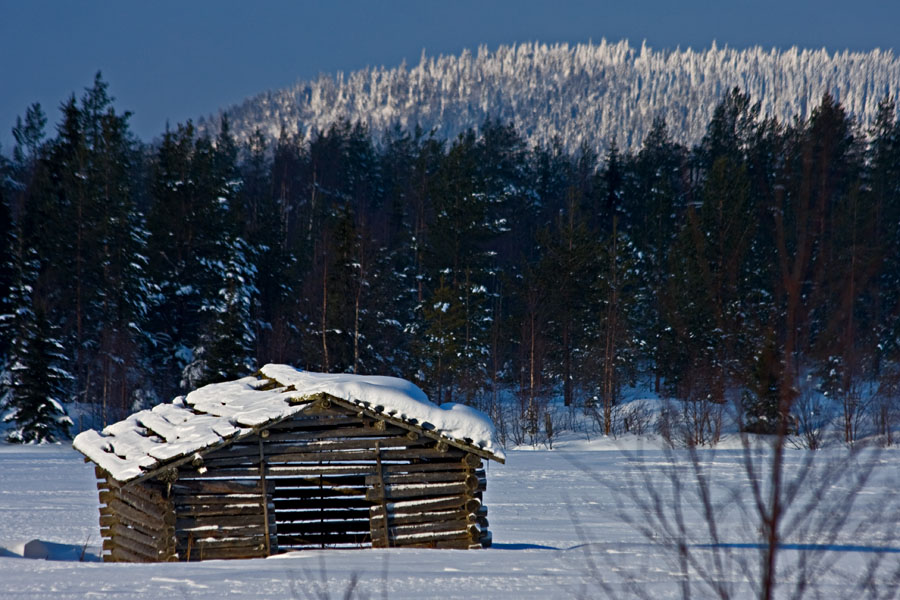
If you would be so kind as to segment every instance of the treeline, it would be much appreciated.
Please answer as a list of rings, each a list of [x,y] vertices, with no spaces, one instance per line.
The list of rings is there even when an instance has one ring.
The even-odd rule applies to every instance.
[[[310,370],[398,375],[416,381],[435,402],[462,401],[488,411],[506,428],[511,409],[518,432],[540,428],[549,398],[596,411],[608,429],[623,386],[639,381],[681,401],[719,404],[738,399],[746,430],[765,432],[784,422],[807,381],[851,408],[865,399],[864,385],[881,384],[883,397],[896,397],[900,298],[900,126],[893,100],[883,100],[875,125],[865,133],[827,94],[808,119],[782,123],[764,116],[750,97],[735,89],[717,106],[700,145],[689,149],[672,142],[665,122],[658,118],[637,153],[566,153],[562,141],[532,149],[511,125],[491,121],[450,141],[398,128],[376,136],[362,125],[340,122],[306,140],[284,133],[271,145],[260,131],[238,145],[224,117],[215,139],[199,134],[190,122],[169,129],[151,146],[137,141],[99,76],[81,99],[66,100],[54,137],[45,138],[46,117],[36,104],[16,123],[13,156],[2,163],[2,310],[0,343],[4,412],[13,442],[65,437],[71,425],[64,412],[80,416],[79,427],[103,425],[202,384],[244,376],[266,362],[284,362]]]

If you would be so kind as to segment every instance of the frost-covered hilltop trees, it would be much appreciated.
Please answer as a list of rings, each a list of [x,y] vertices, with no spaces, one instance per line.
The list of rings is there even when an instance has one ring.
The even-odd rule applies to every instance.
[[[271,361],[317,371],[396,375],[414,380],[437,402],[461,401],[491,413],[506,439],[522,444],[560,428],[547,408],[554,400],[592,417],[603,434],[617,433],[623,388],[638,383],[674,400],[671,434],[696,444],[715,440],[724,406],[737,404],[742,429],[765,434],[789,427],[816,445],[815,408],[800,405],[828,394],[846,443],[872,432],[889,437],[900,421],[900,136],[895,100],[881,98],[872,125],[861,124],[835,96],[825,93],[805,116],[782,120],[765,115],[764,103],[740,88],[729,89],[711,110],[694,145],[679,142],[676,125],[657,115],[635,151],[611,141],[604,152],[557,137],[536,145],[512,123],[488,119],[448,140],[418,127],[377,132],[364,123],[341,120],[308,135],[281,128],[273,141],[261,129],[241,138],[224,115],[212,130],[187,123],[174,126],[152,145],[142,145],[129,134],[128,115],[117,113],[100,77],[81,97],[63,102],[54,135],[43,133],[47,118],[35,105],[18,124],[12,158],[0,160],[0,286],[0,399],[6,437],[18,442],[64,438],[70,417],[76,429],[103,425],[202,384],[240,377]]]
[[[760,103],[761,114],[786,122],[796,116],[806,119],[826,91],[865,125],[874,122],[881,98],[900,93],[900,60],[891,51],[829,53],[825,50],[730,49],[714,46],[705,50],[656,51],[644,45],[637,49],[625,41],[610,44],[604,40],[597,44],[523,44],[499,47],[493,52],[482,46],[474,54],[465,49],[459,56],[425,56],[415,66],[375,67],[301,83],[285,89],[266,92],[226,109],[239,139],[246,139],[259,128],[269,139],[277,139],[282,128],[307,140],[342,119],[366,124],[372,132],[384,131],[396,125],[409,130],[417,125],[447,140],[492,118],[511,123],[530,144],[547,145],[557,136],[569,153],[585,145],[603,156],[614,140],[622,150],[637,151],[653,128],[655,118],[665,118],[673,141],[690,146],[699,142],[716,106],[730,89],[739,87]],[[215,129],[219,117],[199,125]]]

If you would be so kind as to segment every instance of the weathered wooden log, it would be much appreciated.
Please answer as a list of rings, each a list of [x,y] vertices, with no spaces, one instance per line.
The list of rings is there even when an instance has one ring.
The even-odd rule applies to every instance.
[[[305,476],[280,477],[274,478],[270,476],[268,479],[272,487],[277,488],[306,488],[311,487],[360,488],[364,489],[368,486],[365,475],[339,474],[318,474],[312,473]]]
[[[369,520],[339,520],[327,521],[319,522],[312,521],[302,522],[278,522],[279,535],[298,535],[303,536],[309,534],[366,533],[370,532]]]
[[[374,474],[375,470],[375,463],[364,463],[326,464],[307,464],[285,465],[270,466],[267,470],[267,476],[271,478],[298,477],[311,477],[321,475],[359,475]]]
[[[165,549],[167,542],[165,535],[149,535],[134,528],[132,528],[120,523],[114,523],[107,529],[108,535],[104,536],[115,540],[123,538],[127,538],[150,548],[156,551],[161,551]]]
[[[298,499],[359,496],[364,498],[366,488],[362,487],[340,487],[334,488],[325,486],[321,487],[306,487],[302,488],[298,487],[287,488],[279,485],[271,493],[272,497],[278,499],[285,498]]]
[[[261,558],[267,556],[263,543],[256,546],[244,547],[228,547],[226,546],[191,548],[189,559],[186,553],[187,549],[183,548],[179,549],[179,555],[182,560],[190,560],[191,562],[205,560],[238,559]]]
[[[309,429],[286,432],[272,433],[269,442],[275,444],[295,444],[303,441],[308,442],[319,441],[365,439],[385,437],[404,437],[408,443],[413,441],[407,436],[408,430],[390,425],[383,429],[379,429],[373,426],[368,426],[361,422],[351,426],[329,429]]]
[[[321,452],[311,451],[278,456],[278,463],[291,462],[316,462],[320,461],[343,462],[375,461],[375,451],[362,449],[357,451],[349,450],[322,450]],[[417,448],[389,449],[382,451],[382,461],[392,461],[425,458],[462,457],[462,451],[452,449],[442,453],[434,448]],[[234,471],[234,474],[239,474],[237,469],[229,469],[226,471]]]
[[[446,482],[444,483],[418,484],[386,485],[382,488],[373,487],[368,489],[366,493],[366,498],[374,503],[385,499],[390,500],[412,498],[429,498],[467,493],[470,489],[465,482]]]
[[[175,497],[174,503],[177,507],[215,505],[217,504],[230,505],[250,505],[261,506],[261,494],[192,494],[182,493]]]
[[[474,512],[480,506],[480,502],[471,499],[464,496],[447,497],[405,501],[395,501],[387,503],[387,511],[391,518],[395,516],[406,514],[415,514],[432,511],[458,509],[462,508],[470,512]],[[380,514],[383,509],[379,506],[374,506],[369,511],[375,511],[375,514]]]
[[[332,509],[369,508],[372,503],[362,497],[357,498],[335,498],[313,499],[284,499],[276,498],[274,499],[276,513],[283,510],[310,509]]]
[[[422,484],[446,482],[463,482],[471,475],[464,470],[458,470],[456,471],[428,471],[416,473],[389,473],[384,475],[384,483],[389,485],[404,484]],[[370,486],[374,485],[378,482],[376,476],[369,476],[365,478],[366,484]]]
[[[259,495],[261,491],[258,480],[251,482],[240,482],[225,480],[180,480],[175,484],[173,484],[173,492],[177,495],[214,494],[238,494],[243,495],[252,494]]]
[[[389,520],[392,525],[403,525],[421,523],[445,521],[468,521],[469,513],[462,509],[457,510],[441,511],[434,511],[406,514],[391,514]],[[370,510],[370,519],[375,527],[384,528],[384,516],[383,511],[374,511]]]
[[[323,414],[312,417],[304,417],[302,414],[269,426],[268,429],[274,432],[285,430],[293,431],[344,425],[355,425],[362,426],[362,420],[355,416],[348,416],[344,413],[336,413],[331,416]]]
[[[111,551],[116,548],[122,548],[134,554],[142,556],[145,562],[154,562],[160,559],[160,552],[157,548],[137,542],[131,538],[120,536],[114,536],[113,538],[104,540],[102,544],[102,549]]]
[[[199,480],[220,479],[252,481],[258,479],[258,469],[256,464],[245,464],[247,465],[228,467],[218,467],[202,472],[192,469],[182,469],[179,473],[179,484],[184,480]]]
[[[280,548],[289,548],[312,547],[339,545],[372,545],[371,535],[367,532],[358,534],[333,534],[311,535],[288,535],[279,533],[278,542]]]
[[[258,515],[261,514],[265,517],[259,502],[254,505],[238,505],[236,506],[224,504],[204,505],[193,505],[176,507],[175,513],[177,518],[196,517],[233,516]],[[274,510],[274,504],[270,504],[271,509]]]
[[[130,562],[137,563],[156,562],[156,557],[149,557],[143,554],[134,552],[122,546],[116,545],[110,551],[111,562]]]
[[[149,515],[118,499],[111,499],[108,505],[120,519],[127,520],[146,527],[152,530],[174,522],[174,514],[169,512],[161,516]]]
[[[128,494],[124,494],[119,491],[99,492],[99,501],[106,504],[114,510],[113,502],[116,501],[124,503],[134,509],[139,511],[152,519],[163,520],[168,512],[168,506],[165,504],[156,504],[140,499]]]
[[[322,510],[316,508],[308,510],[289,510],[281,509],[277,510],[277,522],[294,522],[317,521],[324,519],[329,521],[340,520],[368,520],[369,516],[369,508],[350,509]]]
[[[408,534],[396,537],[392,539],[392,544],[398,546],[402,546],[422,544],[431,544],[439,542],[461,541],[464,540],[470,544],[470,537],[467,531],[461,530],[459,531],[432,532]]]
[[[217,515],[205,517],[200,517],[178,518],[175,523],[176,530],[186,530],[207,527],[216,527],[220,528],[233,527],[245,527],[258,526],[262,529],[264,526],[264,519],[262,513],[252,515],[236,516],[225,516]]]
[[[400,538],[407,535],[441,532],[453,532],[468,531],[468,526],[465,520],[429,522],[395,526],[391,524],[387,531],[391,540]],[[375,527],[373,523],[372,532],[373,539],[377,539],[384,535],[384,527]]]
[[[467,466],[474,468],[481,468],[483,465],[482,461],[480,457],[471,453],[469,453],[464,456],[463,461]]]
[[[187,528],[179,531],[176,537],[184,543],[190,536],[195,540],[203,540],[228,539],[261,538],[265,537],[265,532],[262,525],[248,527],[232,527],[215,529],[203,528],[191,529]]]
[[[417,446],[420,442],[410,441],[405,435],[401,436],[336,440],[313,440],[306,444],[294,444],[282,447],[272,447],[267,450],[267,457],[272,462],[296,462],[295,455],[305,455],[311,452],[327,452],[343,450],[373,450],[375,445],[380,443],[382,450],[389,448],[412,448]]]

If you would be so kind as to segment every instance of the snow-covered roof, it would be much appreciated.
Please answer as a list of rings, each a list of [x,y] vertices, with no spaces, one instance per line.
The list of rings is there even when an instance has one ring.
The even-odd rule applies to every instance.
[[[136,413],[99,431],[87,430],[75,438],[73,447],[121,482],[126,482],[155,471],[173,461],[252,433],[268,425],[301,413],[310,407],[310,403],[300,401],[323,394],[347,401],[364,410],[423,429],[454,444],[476,449],[488,457],[503,461],[505,456],[498,442],[493,424],[485,414],[465,405],[450,403],[438,406],[431,402],[420,388],[408,381],[394,377],[315,373],[299,370],[287,365],[269,364],[260,369],[261,377],[247,377],[229,382],[207,385],[169,403]]]

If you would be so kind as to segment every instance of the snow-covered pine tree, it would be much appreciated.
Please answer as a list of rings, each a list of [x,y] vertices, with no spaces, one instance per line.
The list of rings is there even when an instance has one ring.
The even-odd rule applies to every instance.
[[[11,290],[10,300],[14,308],[12,327],[14,338],[6,367],[0,378],[0,408],[3,422],[7,429],[7,441],[19,443],[35,443],[59,441],[68,437],[72,421],[66,414],[64,405],[71,398],[73,378],[67,369],[68,362],[59,333],[59,328],[52,324],[46,309],[39,301],[36,305],[33,284],[37,276],[38,262],[32,251],[28,259],[19,263],[16,280]]]
[[[190,390],[202,385],[234,379],[253,373],[256,364],[255,355],[256,334],[252,319],[252,311],[257,295],[255,284],[256,274],[253,251],[240,237],[229,241],[224,264],[210,262],[207,266],[222,280],[216,299],[201,306],[199,316],[207,323],[198,343],[193,349],[193,359],[184,369],[182,376],[182,386]]]
[[[239,196],[242,182],[237,166],[238,148],[230,132],[227,118],[223,118],[220,132],[212,148],[201,140],[194,158],[202,168],[197,174],[199,206],[213,218],[213,222],[197,223],[210,235],[203,242],[198,260],[201,296],[197,317],[201,323],[200,336],[191,349],[192,360],[183,368],[181,383],[183,388],[190,389],[206,384],[232,379],[251,373],[256,363],[256,330],[252,317],[258,297],[257,279],[257,248],[250,246],[241,236]]]

